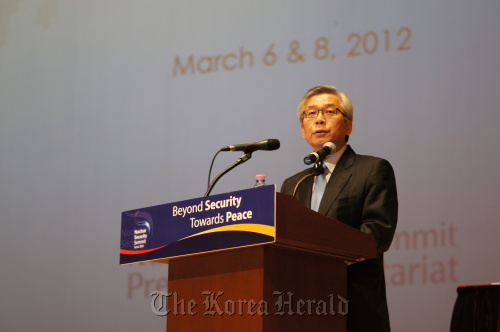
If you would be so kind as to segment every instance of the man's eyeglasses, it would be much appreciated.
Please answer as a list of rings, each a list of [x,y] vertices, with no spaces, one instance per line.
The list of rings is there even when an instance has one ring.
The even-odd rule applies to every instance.
[[[343,116],[347,118],[347,115],[339,109],[334,107],[328,107],[330,108],[320,109],[310,109],[303,111],[303,116],[306,118],[317,118],[321,112],[322,113],[324,114],[322,115],[328,118],[332,118],[336,117],[339,113]]]

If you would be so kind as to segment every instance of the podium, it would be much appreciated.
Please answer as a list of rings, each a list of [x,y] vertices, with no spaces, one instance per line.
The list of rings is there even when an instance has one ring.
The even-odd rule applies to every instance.
[[[493,283],[491,284],[469,285],[461,285],[457,287],[457,298],[453,310],[450,328],[450,332],[466,332],[470,331],[497,332],[500,326],[500,283]]]
[[[347,266],[361,260],[376,257],[376,246],[374,238],[338,221],[315,212],[301,205],[294,197],[275,192],[274,211],[274,239],[268,242],[155,260],[169,264],[167,331],[288,331],[345,331],[348,312],[347,277]]]

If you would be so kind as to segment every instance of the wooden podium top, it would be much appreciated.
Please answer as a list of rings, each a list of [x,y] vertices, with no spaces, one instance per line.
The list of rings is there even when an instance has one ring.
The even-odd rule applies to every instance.
[[[303,206],[292,196],[280,193],[276,193],[276,243],[287,245],[309,250],[335,255],[349,260],[356,261],[376,257],[376,242],[373,237],[358,230],[329,217],[323,215]]]
[[[186,256],[263,244],[275,244],[325,254],[334,255],[347,261],[355,261],[376,257],[376,243],[373,237],[336,220],[318,213],[302,205],[292,196],[276,192],[275,186],[266,186],[212,196],[171,203],[122,212],[122,223],[120,249],[120,265],[151,260],[167,263],[170,258]]]

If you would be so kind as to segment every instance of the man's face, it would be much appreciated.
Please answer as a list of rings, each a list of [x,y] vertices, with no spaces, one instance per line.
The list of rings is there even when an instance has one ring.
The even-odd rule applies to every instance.
[[[321,149],[326,142],[333,142],[339,151],[346,143],[345,140],[345,136],[351,134],[352,128],[352,122],[348,120],[346,121],[342,114],[338,113],[335,117],[331,118],[325,117],[321,111],[316,118],[304,118],[301,127],[302,136],[315,151]],[[343,111],[340,107],[340,99],[338,96],[329,94],[321,94],[310,97],[305,104],[305,110],[313,109],[320,110],[333,106]]]

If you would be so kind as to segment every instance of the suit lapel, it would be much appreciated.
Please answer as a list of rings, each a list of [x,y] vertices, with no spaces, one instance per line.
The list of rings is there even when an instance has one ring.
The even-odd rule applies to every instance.
[[[352,165],[354,161],[355,153],[349,145],[346,150],[341,157],[336,166],[329,180],[319,208],[318,212],[322,214],[327,215],[333,204],[341,192],[352,175],[349,169]]]

